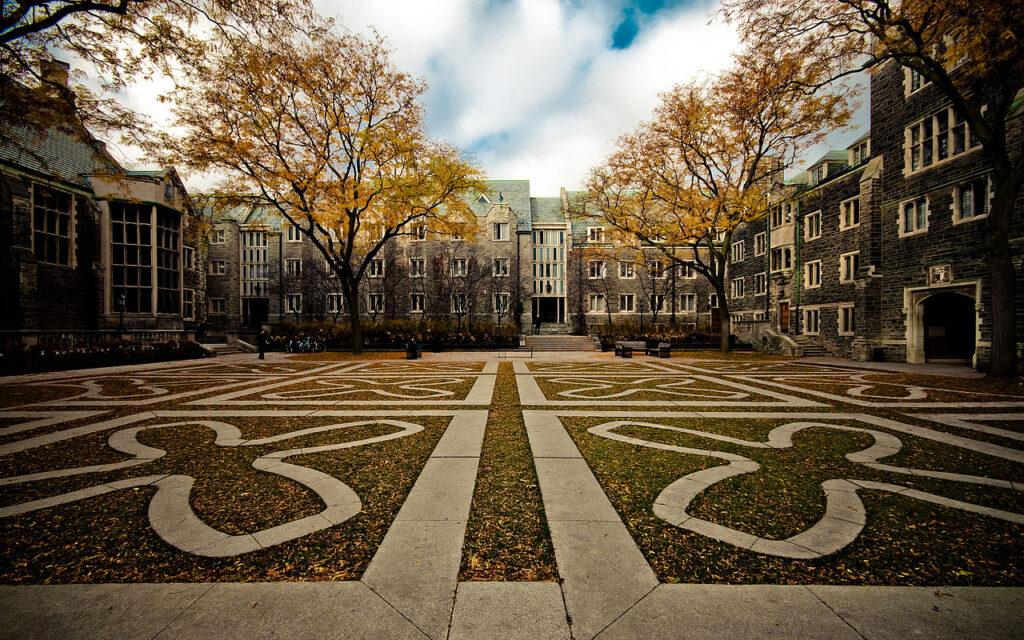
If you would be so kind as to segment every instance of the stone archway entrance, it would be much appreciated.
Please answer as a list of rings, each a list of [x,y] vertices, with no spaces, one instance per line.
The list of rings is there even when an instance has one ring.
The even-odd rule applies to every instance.
[[[914,290],[906,290],[907,330],[907,362],[914,363],[939,362],[959,362],[975,365],[978,326],[977,299],[979,288],[977,282],[955,286],[925,287]]]
[[[948,362],[955,361],[968,363],[972,361],[975,351],[976,315],[974,299],[960,292],[943,292],[928,297],[922,303],[925,360],[932,362]]]

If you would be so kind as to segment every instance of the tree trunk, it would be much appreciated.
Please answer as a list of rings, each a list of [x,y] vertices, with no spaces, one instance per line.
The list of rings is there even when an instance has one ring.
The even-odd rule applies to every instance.
[[[350,284],[344,287],[346,302],[349,310],[350,326],[352,334],[352,344],[353,352],[357,354],[361,353],[362,349],[361,321],[359,313],[358,297],[357,288]]]
[[[1017,351],[1017,300],[1016,281],[1017,275],[1009,245],[1009,229],[1013,211],[1020,189],[1020,179],[1012,175],[1002,176],[997,173],[993,180],[995,192],[988,220],[987,247],[987,262],[990,273],[991,291],[990,305],[992,324],[991,357],[989,376],[1001,378],[1013,378],[1018,376]]]
[[[725,353],[730,353],[730,344],[731,322],[727,299],[725,295],[723,282],[721,287],[715,287],[718,298],[720,318],[719,319],[720,341],[720,352]]]

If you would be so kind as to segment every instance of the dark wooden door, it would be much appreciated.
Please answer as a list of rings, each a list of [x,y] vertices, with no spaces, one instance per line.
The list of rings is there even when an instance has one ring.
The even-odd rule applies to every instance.
[[[790,317],[789,302],[779,302],[779,328],[781,333],[788,334],[790,329]]]

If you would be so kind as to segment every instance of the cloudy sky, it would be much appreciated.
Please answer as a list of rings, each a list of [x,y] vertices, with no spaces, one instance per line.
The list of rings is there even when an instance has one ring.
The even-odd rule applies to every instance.
[[[659,93],[677,83],[722,69],[738,45],[732,28],[713,18],[716,0],[317,0],[319,10],[353,32],[364,33],[374,27],[388,39],[399,67],[423,77],[430,86],[425,98],[429,134],[467,150],[493,179],[530,179],[533,195],[557,195],[560,187],[580,188],[588,170],[609,152],[616,137],[649,116]],[[133,88],[129,100],[161,122],[167,114],[153,104],[154,86]],[[832,142],[843,147],[856,133],[836,135]],[[204,186],[202,177],[189,177],[190,186]],[[127,160],[135,154],[125,148]]]

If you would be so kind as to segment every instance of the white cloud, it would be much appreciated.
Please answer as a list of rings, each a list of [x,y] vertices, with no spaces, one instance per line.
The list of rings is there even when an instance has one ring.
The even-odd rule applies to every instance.
[[[608,47],[625,0],[600,3],[573,3],[556,0],[434,0],[425,3],[406,0],[318,0],[318,9],[354,33],[366,33],[372,26],[388,39],[398,66],[427,80],[430,89],[424,97],[430,134],[472,151],[492,178],[530,179],[536,195],[557,195],[559,187],[579,188],[589,168],[603,159],[615,138],[649,116],[660,92],[700,74],[721,70],[738,44],[732,29],[720,23],[709,24],[705,8],[665,10],[643,20],[641,30],[629,49],[617,50]],[[153,117],[155,126],[167,127],[168,107],[157,103],[154,97],[169,84],[157,81],[134,86],[125,93],[128,103]],[[209,186],[212,177],[188,176],[190,187]],[[140,159],[138,150],[122,147],[120,151],[130,163]]]

